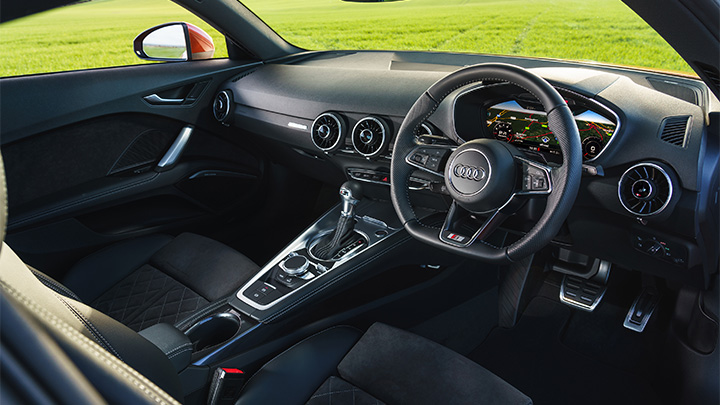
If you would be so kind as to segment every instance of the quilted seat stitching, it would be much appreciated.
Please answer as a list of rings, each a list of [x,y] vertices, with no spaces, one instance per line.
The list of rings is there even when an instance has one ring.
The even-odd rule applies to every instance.
[[[95,300],[93,306],[136,331],[160,322],[175,323],[183,317],[193,313],[206,302],[204,298],[169,275],[150,265],[141,267],[102,296]],[[172,304],[177,305],[175,313],[168,313],[168,307]],[[161,310],[155,310],[159,305]],[[142,291],[136,291],[139,287]],[[178,294],[180,298],[176,298]]]

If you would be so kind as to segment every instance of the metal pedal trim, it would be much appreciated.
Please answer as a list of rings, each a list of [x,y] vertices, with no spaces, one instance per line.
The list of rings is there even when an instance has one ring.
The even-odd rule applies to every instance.
[[[635,300],[629,310],[627,314],[623,323],[624,327],[639,333],[643,332],[646,326],[654,312],[656,308],[659,301],[659,297],[657,294],[653,294],[649,293],[645,288],[641,293]],[[652,298],[652,304],[649,310],[644,313],[639,324],[635,322],[631,321],[632,315],[636,310],[638,304],[643,297],[644,294],[649,294]]]
[[[573,294],[566,290],[565,286],[567,282],[566,279],[572,277],[572,276],[565,275],[561,284],[559,297],[560,301],[568,305],[588,312],[592,312],[602,300],[607,289],[606,286],[588,282],[586,279],[580,284],[591,284],[592,287],[598,287],[598,293],[594,294],[595,298],[590,302],[587,303],[582,300],[583,296],[572,298],[568,295]],[[581,285],[580,289],[583,289]]]
[[[560,301],[572,307],[591,312],[599,305],[607,289],[607,282],[611,267],[611,262],[596,259],[598,263],[598,270],[591,278],[587,279],[577,276],[565,274],[561,283],[559,296]],[[571,289],[580,293],[576,294],[566,288],[566,286],[574,287]],[[574,286],[569,283],[575,283]],[[593,296],[592,300],[588,299]]]

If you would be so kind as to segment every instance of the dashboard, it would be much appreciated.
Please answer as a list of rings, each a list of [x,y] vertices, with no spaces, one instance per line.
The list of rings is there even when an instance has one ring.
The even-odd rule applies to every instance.
[[[314,53],[290,60],[252,68],[221,85],[218,104],[227,107],[217,120],[246,136],[272,141],[277,153],[283,151],[283,163],[324,182],[340,182],[350,177],[365,182],[372,197],[389,200],[389,175],[394,140],[406,114],[420,95],[438,80],[459,67],[486,62],[512,63],[533,71],[554,86],[567,101],[580,131],[583,155],[583,173],[581,189],[566,223],[553,245],[612,262],[617,266],[703,286],[716,269],[716,231],[708,220],[717,209],[717,159],[711,158],[716,148],[707,144],[708,114],[719,109],[718,102],[701,81],[674,76],[578,63],[492,56],[369,51]],[[479,138],[491,138],[510,143],[530,159],[553,166],[563,160],[556,139],[547,126],[547,117],[538,102],[524,90],[503,82],[472,83],[451,92],[416,132],[417,144],[460,143]],[[432,174],[443,170],[445,156],[427,156],[422,167],[411,175],[411,195],[416,205],[440,212],[449,200],[442,195],[443,178]],[[511,232],[525,232],[537,219],[531,211],[541,202],[531,204],[508,227]]]

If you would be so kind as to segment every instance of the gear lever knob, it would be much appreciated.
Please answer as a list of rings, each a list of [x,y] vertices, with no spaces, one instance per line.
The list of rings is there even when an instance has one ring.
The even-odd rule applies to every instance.
[[[360,183],[352,180],[344,183],[340,188],[339,194],[340,194],[343,204],[341,215],[346,217],[350,217],[354,216],[355,207],[359,201],[362,197],[362,187]]]

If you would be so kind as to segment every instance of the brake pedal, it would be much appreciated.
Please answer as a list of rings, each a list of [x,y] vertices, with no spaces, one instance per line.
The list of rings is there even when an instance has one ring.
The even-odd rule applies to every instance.
[[[599,261],[598,270],[596,274],[591,278],[587,279],[573,275],[565,274],[560,287],[560,301],[568,305],[588,312],[593,311],[601,301],[607,289],[607,282],[609,275],[611,263],[606,261]]]
[[[627,314],[623,325],[624,327],[637,332],[642,332],[650,319],[660,299],[660,294],[653,288],[647,288],[646,286],[635,300]]]

